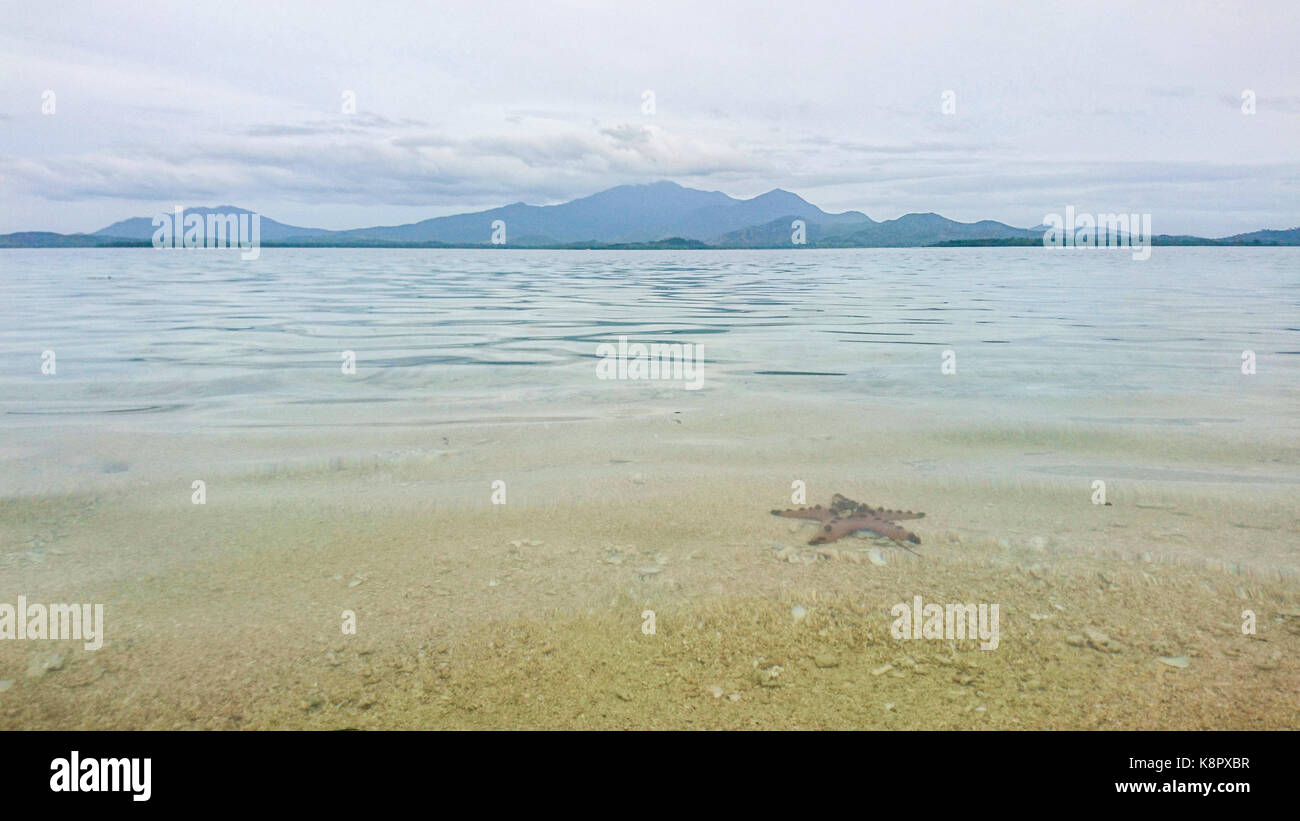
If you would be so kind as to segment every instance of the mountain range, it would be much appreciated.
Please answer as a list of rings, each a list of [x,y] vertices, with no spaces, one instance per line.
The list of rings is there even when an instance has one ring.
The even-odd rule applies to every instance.
[[[748,199],[738,199],[721,192],[693,189],[665,181],[651,184],[619,186],[559,205],[533,206],[521,202],[483,211],[433,218],[404,225],[332,230],[289,225],[261,216],[260,241],[263,246],[332,247],[492,247],[494,231],[504,224],[506,248],[792,248],[795,220],[803,220],[804,247],[910,247],[944,245],[1030,245],[1042,242],[1043,228],[1019,228],[989,220],[963,224],[932,213],[913,213],[880,223],[857,211],[829,213],[790,192],[779,189]],[[49,232],[23,232],[0,235],[0,247],[101,247],[150,245],[155,231],[152,217],[135,217],[117,222],[91,234],[60,234]],[[1216,245],[1300,245],[1300,227],[1287,230],[1266,230],[1217,239],[1157,235],[1153,244]],[[252,212],[231,205],[188,209],[185,214],[239,214]]]

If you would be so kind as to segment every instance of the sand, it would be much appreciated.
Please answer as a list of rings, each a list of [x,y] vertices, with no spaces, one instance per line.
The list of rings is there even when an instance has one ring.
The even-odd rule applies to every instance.
[[[108,629],[103,648],[88,652],[77,642],[0,640],[0,728],[1300,728],[1300,579],[1297,568],[1300,436],[1286,416],[1242,425],[1243,412],[1178,397],[1122,402],[1098,398],[1005,421],[994,407],[827,402],[807,393],[730,404],[677,392],[590,412],[548,407],[525,413],[322,430],[213,430],[181,438],[135,430],[117,437],[61,433],[65,446],[114,469],[56,492],[12,493],[0,503],[0,601],[102,602]],[[770,516],[769,509],[789,506],[794,480],[806,483],[809,505],[839,492],[874,505],[925,511],[917,556],[870,535],[843,539],[830,559],[805,546],[812,526]],[[927,602],[999,604],[1001,644],[988,652],[969,640],[901,640],[892,636],[890,609],[918,594]],[[191,504],[191,480],[207,482],[207,504]],[[1093,504],[1095,480],[1106,481],[1107,505]],[[492,504],[494,480],[506,482],[506,504]],[[343,633],[344,610],[356,613],[356,635]],[[1256,615],[1255,634],[1242,633],[1244,610]],[[646,611],[654,611],[655,633],[643,632]]]

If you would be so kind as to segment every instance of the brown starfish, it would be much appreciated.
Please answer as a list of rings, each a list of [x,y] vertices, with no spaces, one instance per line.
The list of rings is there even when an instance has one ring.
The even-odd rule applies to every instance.
[[[895,541],[910,551],[902,542],[920,543],[920,539],[914,534],[894,524],[893,521],[923,518],[925,514],[874,508],[847,498],[839,494],[835,494],[829,507],[818,505],[808,508],[803,508],[771,511],[773,515],[814,520],[820,522],[822,526],[818,533],[809,543],[813,545],[832,542],[852,533],[865,530],[875,533]]]

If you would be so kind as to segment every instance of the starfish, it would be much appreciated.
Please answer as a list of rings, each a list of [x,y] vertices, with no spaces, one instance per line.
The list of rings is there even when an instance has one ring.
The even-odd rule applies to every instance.
[[[814,545],[832,542],[857,531],[869,531],[893,540],[913,553],[903,542],[920,544],[920,539],[914,534],[894,524],[897,520],[918,519],[924,517],[924,513],[872,508],[868,505],[856,502],[839,494],[835,494],[829,507],[818,505],[812,507],[771,511],[773,515],[792,518],[810,519],[820,522],[822,526],[818,533],[809,543]]]

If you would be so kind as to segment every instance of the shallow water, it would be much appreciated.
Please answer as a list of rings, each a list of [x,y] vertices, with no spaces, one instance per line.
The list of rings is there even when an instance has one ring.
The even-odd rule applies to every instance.
[[[1108,719],[1127,726],[1300,726],[1292,610],[1297,603],[1300,461],[1300,249],[1157,248],[1145,263],[1111,252],[1010,249],[694,252],[409,251],[264,249],[256,262],[229,253],[143,250],[0,251],[0,600],[104,601],[112,629],[104,650],[70,655],[63,671],[26,680],[35,649],[0,641],[0,678],[20,681],[0,701],[0,726],[584,726],[581,708],[552,714],[517,709],[529,695],[491,680],[497,661],[476,656],[493,624],[523,620],[520,665],[552,643],[564,669],[581,661],[611,677],[590,694],[571,679],[556,680],[547,698],[603,698],[635,659],[609,625],[637,636],[644,607],[660,609],[666,635],[717,619],[731,626],[803,601],[818,631],[717,629],[719,682],[701,680],[697,656],[660,659],[692,684],[670,700],[615,700],[607,726],[695,726],[701,688],[735,687],[749,726],[783,726],[796,708],[814,726],[1092,726],[1109,715],[1088,691],[1114,683],[1116,700],[1182,693]],[[853,682],[897,656],[899,648],[860,640],[869,622],[853,624],[834,674],[810,663],[831,632],[917,592],[1003,602],[1008,636],[987,686],[1002,701],[978,713],[938,685],[887,715]],[[874,504],[926,511],[919,557],[866,538],[845,539],[844,560],[812,556],[802,529],[767,512],[791,504],[792,480],[807,482],[809,505],[839,491]],[[703,345],[703,384],[598,379],[598,345],[618,339]],[[781,698],[732,669],[739,660],[808,651]],[[1124,655],[1077,649],[1068,636],[1095,627],[1124,638]],[[1245,641],[1232,625],[1246,600],[1273,632],[1269,642]],[[482,691],[502,694],[494,717],[446,703]],[[340,609],[361,613],[359,636],[338,638]],[[1194,657],[1176,681],[1155,657]],[[440,673],[446,653],[458,659],[459,691]],[[1227,679],[1255,689],[1224,698],[1211,691]],[[800,563],[776,560],[774,546],[801,547]],[[207,481],[207,504],[191,505],[191,481]],[[492,481],[509,484],[509,504],[492,504]],[[1092,504],[1095,480],[1108,482],[1110,505]],[[342,373],[340,352],[356,352],[356,374]],[[56,373],[40,373],[45,350],[55,351]],[[1255,352],[1256,374],[1241,373],[1245,350]],[[949,350],[957,372],[940,370]]]
[[[1046,252],[1042,249],[900,249],[790,252],[528,252],[266,249],[256,262],[223,251],[51,250],[0,252],[0,372],[5,414],[164,413],[178,425],[254,413],[291,421],[299,404],[395,403],[411,406],[488,394],[501,404],[540,397],[597,398],[611,387],[592,380],[596,344],[624,335],[641,342],[688,342],[704,345],[709,390],[720,392],[810,390],[881,396],[971,396],[1013,401],[1020,398],[1123,392],[1242,392],[1241,353],[1253,349],[1261,363],[1249,390],[1285,390],[1300,373],[1300,251],[1293,249],[1160,248],[1144,263],[1112,250]],[[956,352],[959,379],[938,379],[943,350]],[[339,379],[342,350],[357,352],[357,378]],[[57,352],[57,379],[42,378],[40,353]]]

